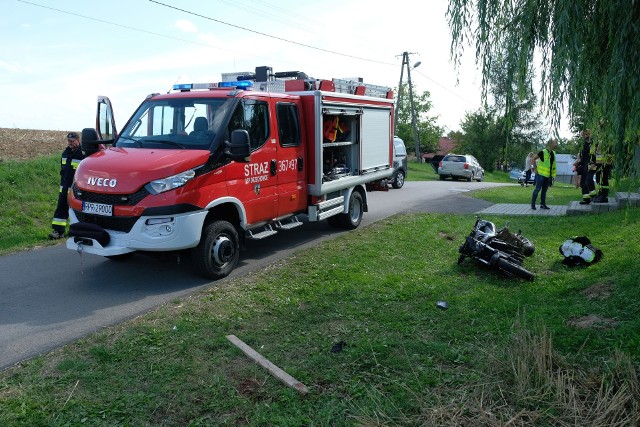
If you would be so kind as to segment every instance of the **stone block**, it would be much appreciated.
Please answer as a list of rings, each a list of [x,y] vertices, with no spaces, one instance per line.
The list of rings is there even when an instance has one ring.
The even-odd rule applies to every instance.
[[[620,192],[616,192],[615,198],[619,206],[624,207],[628,206],[632,207],[636,207],[640,206],[640,194],[638,193]]]

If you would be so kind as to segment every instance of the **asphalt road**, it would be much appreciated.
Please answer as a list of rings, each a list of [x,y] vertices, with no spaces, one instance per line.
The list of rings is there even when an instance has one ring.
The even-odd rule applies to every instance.
[[[0,257],[0,370],[78,339],[100,329],[137,316],[166,302],[192,293],[215,283],[194,275],[187,262],[180,263],[175,257],[163,259],[138,254],[126,261],[113,261],[94,255],[82,254],[69,250],[62,244]],[[364,215],[361,227],[398,213],[416,212],[474,213],[492,204],[465,196],[469,190],[504,185],[492,183],[430,181],[426,182],[407,182],[402,189],[368,193],[369,211]],[[263,240],[248,242],[246,251],[242,253],[239,264],[230,277],[235,277],[264,266],[290,255],[295,251],[312,246],[343,233],[323,223],[310,223]]]

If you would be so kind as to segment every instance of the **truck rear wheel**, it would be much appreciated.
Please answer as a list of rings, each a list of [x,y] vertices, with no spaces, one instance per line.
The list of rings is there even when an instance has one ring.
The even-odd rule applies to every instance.
[[[358,227],[362,219],[363,213],[363,200],[361,194],[357,191],[353,191],[350,197],[349,202],[348,212],[344,214],[340,214],[341,222],[343,228],[350,230],[354,229]]]
[[[203,230],[200,242],[193,250],[193,264],[197,271],[205,277],[211,279],[219,279],[225,277],[230,274],[235,267],[239,258],[239,240],[237,230],[232,224],[227,221],[215,221],[206,225]]]

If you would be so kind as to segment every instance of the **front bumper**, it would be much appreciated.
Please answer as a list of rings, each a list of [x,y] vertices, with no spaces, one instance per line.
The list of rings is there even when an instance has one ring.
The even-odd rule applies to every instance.
[[[141,216],[135,223],[129,232],[106,230],[110,237],[109,243],[104,247],[94,239],[79,237],[70,237],[66,243],[67,249],[80,250],[84,252],[104,256],[114,256],[136,251],[165,251],[180,250],[194,247],[199,243],[204,222],[208,212],[205,210],[169,216]],[[75,224],[79,220],[71,208],[70,213],[70,222]]]

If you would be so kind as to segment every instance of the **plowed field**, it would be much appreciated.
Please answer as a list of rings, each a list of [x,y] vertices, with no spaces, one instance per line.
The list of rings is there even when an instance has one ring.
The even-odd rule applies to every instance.
[[[68,131],[32,130],[34,129],[0,128],[0,161],[7,160],[26,160],[35,158],[39,156],[47,156],[53,154],[59,154],[63,151],[67,144],[66,135]]]

